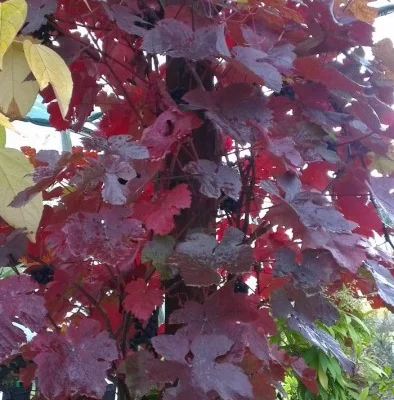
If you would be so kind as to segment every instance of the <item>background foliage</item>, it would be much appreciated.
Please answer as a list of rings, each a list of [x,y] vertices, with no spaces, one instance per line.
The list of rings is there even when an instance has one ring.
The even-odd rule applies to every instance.
[[[0,282],[0,356],[5,385],[18,379],[26,388],[37,384],[36,399],[102,399],[109,381],[116,385],[119,400],[143,398],[204,400],[273,399],[288,392],[294,399],[371,399],[390,395],[392,375],[390,353],[383,361],[378,354],[392,340],[380,321],[374,330],[359,303],[362,298],[373,309],[394,307],[393,249],[394,209],[394,119],[393,100],[394,52],[390,39],[373,43],[373,22],[378,12],[364,0],[247,1],[207,0],[8,0],[0,3],[0,120],[1,130],[0,169],[1,201],[0,263],[4,274]],[[76,131],[83,145],[64,152],[8,149],[4,140],[14,127],[13,120],[25,119],[39,92],[55,129]],[[28,328],[35,336],[27,343],[25,333]]]

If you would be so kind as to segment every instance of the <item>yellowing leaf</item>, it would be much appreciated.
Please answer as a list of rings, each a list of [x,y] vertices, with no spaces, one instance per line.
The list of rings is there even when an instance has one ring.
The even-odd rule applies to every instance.
[[[355,0],[351,2],[348,8],[356,18],[367,23],[372,24],[373,24],[374,21],[378,14],[378,9],[373,7],[371,7],[367,4],[371,1],[367,0]]]
[[[372,170],[376,170],[380,173],[384,175],[389,175],[393,173],[394,171],[394,156],[393,158],[389,156],[387,157],[378,156],[374,153],[369,153],[368,156],[370,160],[370,164],[368,165],[368,169],[372,171]]]
[[[38,82],[41,90],[51,84],[54,90],[63,118],[66,116],[71,98],[73,87],[71,72],[62,58],[53,50],[43,45],[32,43],[32,41],[27,39],[23,43],[24,50],[26,58],[31,70]]]
[[[9,120],[4,114],[0,113],[0,124],[1,126],[9,129],[14,130],[14,128],[12,124]]]
[[[372,50],[373,51],[373,55],[379,59],[384,65],[387,68],[391,71],[394,71],[394,52],[393,45],[392,41],[388,38],[386,38],[382,40],[375,44]]]
[[[15,228],[26,228],[28,232],[28,236],[31,241],[35,242],[35,237],[39,224],[43,210],[43,199],[41,194],[37,195],[28,203],[24,207],[18,208],[9,207],[8,205],[19,192],[33,185],[32,177],[27,175],[32,173],[34,169],[22,152],[14,149],[9,149],[0,149],[0,188],[1,192],[0,201],[0,217],[6,221],[10,225]]]
[[[0,126],[0,149],[4,149],[6,144],[6,131],[4,127],[5,126]]]
[[[3,67],[3,58],[7,50],[12,43],[18,32],[22,27],[27,15],[27,4],[25,0],[9,0],[3,3],[0,3],[0,69],[4,68]]]
[[[23,43],[14,42],[9,48],[4,57],[3,65],[3,69],[0,73],[0,110],[12,120],[23,118],[31,109],[37,97],[39,91],[39,87],[37,81],[25,80],[31,72],[23,51]]]

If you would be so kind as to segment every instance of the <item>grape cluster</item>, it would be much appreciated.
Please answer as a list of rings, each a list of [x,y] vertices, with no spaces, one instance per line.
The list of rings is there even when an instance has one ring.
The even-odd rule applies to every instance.
[[[136,331],[135,335],[130,341],[129,345],[132,350],[137,351],[139,346],[144,345],[151,349],[151,338],[157,336],[158,320],[158,312],[156,309],[152,314],[147,323],[145,327],[138,318],[134,318],[134,327]]]
[[[54,267],[50,265],[44,264],[36,268],[35,268],[29,271],[29,273],[33,280],[40,284],[45,285],[53,280],[54,271]]]
[[[234,292],[237,293],[243,293],[248,294],[249,287],[248,286],[242,279],[243,278],[239,278],[235,281],[234,288]]]

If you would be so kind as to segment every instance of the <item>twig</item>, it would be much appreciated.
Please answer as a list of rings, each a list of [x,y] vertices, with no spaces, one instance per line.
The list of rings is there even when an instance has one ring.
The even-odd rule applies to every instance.
[[[89,293],[80,285],[74,282],[73,286],[81,292],[91,303],[97,310],[100,315],[103,319],[106,325],[107,329],[113,337],[114,335],[110,321],[104,310],[94,297]]]

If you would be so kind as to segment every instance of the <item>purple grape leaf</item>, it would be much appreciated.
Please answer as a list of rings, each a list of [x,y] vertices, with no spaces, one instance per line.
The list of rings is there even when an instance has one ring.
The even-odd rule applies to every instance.
[[[24,27],[22,30],[23,35],[30,34],[38,30],[47,22],[45,16],[52,14],[56,11],[57,5],[56,0],[27,0],[28,9]]]
[[[19,349],[19,345],[26,342],[26,336],[23,330],[13,324],[17,323],[28,328],[33,332],[39,332],[45,325],[45,320],[47,313],[44,299],[35,292],[40,288],[31,278],[25,275],[11,276],[0,280],[0,301],[1,315],[0,320],[1,324],[0,335],[1,340],[0,357],[1,361]]]
[[[319,290],[325,284],[334,282],[340,277],[339,273],[339,269],[335,261],[331,255],[325,251],[317,250],[307,250],[303,252],[303,258],[300,265],[295,262],[295,254],[290,248],[281,248],[275,252],[274,276],[284,276],[291,274],[293,277],[297,286],[305,288],[309,291],[312,289]]]
[[[270,126],[272,117],[272,112],[266,108],[266,100],[253,85],[242,83],[234,83],[223,89],[210,93],[206,92],[201,89],[195,89],[187,93],[183,98],[189,104],[189,108],[194,109],[202,109],[206,110],[206,116],[220,127],[224,133],[228,135],[241,144],[249,143],[264,137],[264,130]]]
[[[220,56],[229,57],[230,53],[226,44],[224,34],[225,24],[200,27],[194,30],[184,23],[178,20],[170,18],[166,18],[159,21],[154,28],[146,31],[143,35],[143,39],[142,48],[146,51],[153,54],[165,54],[175,58],[185,58],[191,60],[200,60],[211,57]]]
[[[148,28],[152,28],[153,26],[142,18],[135,15],[131,9],[125,6],[118,4],[113,4],[110,9],[109,13],[116,22],[119,28],[127,33],[142,36],[146,34]]]
[[[66,221],[60,232],[56,229],[48,234],[46,239],[47,245],[55,251],[64,261],[77,259],[82,260],[92,258],[100,262],[107,262],[113,264],[119,265],[135,253],[136,247],[135,241],[145,235],[140,221],[131,218],[131,210],[114,207],[108,208],[103,206],[99,213],[79,212],[71,215]]]
[[[137,174],[133,167],[127,161],[121,161],[120,156],[112,156],[108,155],[103,159],[101,159],[105,171],[102,180],[104,186],[102,190],[102,194],[103,200],[113,205],[122,205],[126,203],[129,194],[129,190],[126,184],[129,181],[135,178]]]
[[[301,191],[302,185],[300,181],[296,175],[290,172],[286,172],[278,176],[277,181],[279,186],[285,193],[285,200],[289,202],[291,202],[296,196]]]
[[[384,224],[389,227],[394,229],[394,194],[393,190],[394,186],[394,178],[390,177],[386,177],[374,178],[370,177],[370,184],[371,193],[374,198],[377,205],[377,211],[381,218]]]
[[[186,339],[182,340],[180,348],[177,348],[179,341],[179,335],[164,335],[153,338],[152,343],[156,351],[164,355],[165,359],[172,360],[179,360],[184,370],[179,372],[179,387],[175,392],[177,396],[168,398],[179,398],[179,392],[184,393],[188,392],[192,393],[196,391],[205,394],[214,391],[224,400],[231,400],[238,396],[242,396],[248,398],[252,398],[252,387],[247,377],[239,367],[228,362],[216,362],[217,357],[224,355],[229,351],[233,345],[233,341],[224,335],[210,334],[212,335],[199,335],[194,338],[190,345]],[[194,358],[190,361],[186,363],[186,356],[190,350]]]
[[[311,322],[301,316],[295,315],[290,317],[287,321],[289,328],[298,332],[313,345],[321,349],[325,354],[334,356],[342,366],[345,371],[351,375],[353,375],[355,370],[355,365],[342,350],[338,342],[327,333],[321,329],[317,327]]]
[[[259,78],[263,79],[265,86],[277,92],[280,92],[282,85],[282,76],[276,67],[271,64],[268,54],[256,49],[248,47],[236,46],[232,50],[236,66],[240,64],[248,69]]]
[[[196,286],[207,286],[213,284],[217,284],[220,280],[220,275],[215,271],[219,268],[223,268],[232,273],[240,273],[250,271],[253,259],[253,254],[250,246],[242,243],[245,234],[232,226],[225,231],[222,241],[219,245],[213,236],[201,233],[194,233],[188,236],[185,241],[179,244],[176,248],[174,253],[169,257],[168,261],[171,266],[179,269],[184,280],[187,285]]]
[[[149,158],[149,152],[147,148],[143,145],[135,141],[131,140],[129,135],[113,135],[108,140],[109,147],[111,153],[121,156],[124,160],[141,160]]]
[[[332,324],[338,316],[337,310],[323,296],[319,294],[308,297],[304,292],[290,288],[290,292],[284,289],[280,289],[274,292],[271,297],[272,308],[274,316],[285,318],[289,328],[300,333],[305,339],[315,346],[319,348],[327,355],[332,354],[340,363],[346,372],[350,374],[354,374],[354,364],[343,351],[338,342],[334,339],[326,332],[319,328],[314,324],[313,319],[320,319],[326,324]]]
[[[385,303],[391,306],[394,306],[394,278],[388,269],[383,266],[377,262],[373,260],[368,260],[365,264],[367,268],[371,273],[374,278],[378,291],[379,295]]]
[[[8,235],[4,233],[0,233],[0,265],[3,266],[9,265],[11,262],[18,261],[25,253],[28,241],[26,232],[20,229],[16,229]]]
[[[195,174],[195,178],[200,182],[200,192],[210,198],[218,198],[221,196],[222,192],[229,197],[235,200],[238,200],[242,185],[239,173],[234,169],[224,165],[218,165],[212,161],[203,159],[201,159],[196,162],[193,161],[189,163],[183,168],[185,172]]]
[[[321,195],[312,193],[302,192],[294,198],[290,204],[297,213],[301,221],[305,227],[315,229],[320,228],[324,228],[332,232],[343,233],[348,233],[358,225],[353,222],[346,220],[340,212],[333,208],[331,204]]]
[[[307,230],[303,236],[302,249],[325,249],[330,252],[340,266],[349,270],[352,272],[356,272],[361,265],[362,261],[366,258],[365,249],[362,243],[362,237],[356,234],[338,233],[333,232],[320,228],[311,230]]]

